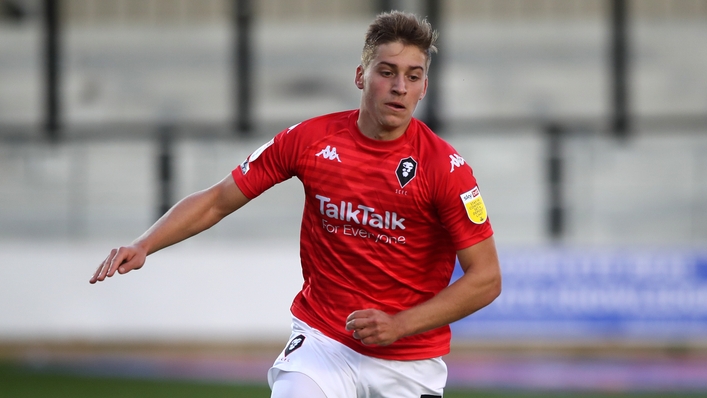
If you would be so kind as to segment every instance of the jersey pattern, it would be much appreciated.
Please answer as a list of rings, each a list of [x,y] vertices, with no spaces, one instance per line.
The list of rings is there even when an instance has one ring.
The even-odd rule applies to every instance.
[[[473,221],[461,196],[478,188],[472,170],[451,146],[434,134],[420,121],[413,119],[405,134],[394,141],[375,141],[363,135],[357,128],[358,111],[354,110],[317,117],[298,124],[280,133],[250,156],[232,172],[235,182],[247,197],[254,198],[275,184],[294,176],[303,181],[305,201],[301,230],[300,257],[304,282],[301,292],[295,297],[291,309],[294,315],[322,333],[365,355],[392,360],[411,360],[437,357],[448,353],[451,334],[448,326],[403,338],[388,346],[367,346],[352,337],[352,332],[345,330],[345,319],[354,310],[374,308],[393,314],[428,300],[449,284],[456,258],[456,250],[468,247],[491,236],[493,232],[487,219]]]

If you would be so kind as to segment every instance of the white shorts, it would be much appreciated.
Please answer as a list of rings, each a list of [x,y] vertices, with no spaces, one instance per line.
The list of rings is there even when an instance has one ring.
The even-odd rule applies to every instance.
[[[324,335],[293,316],[292,333],[287,345],[268,372],[268,382],[271,388],[278,375],[282,372],[300,372],[314,380],[328,398],[375,398],[379,397],[392,398],[425,398],[442,397],[447,378],[447,366],[441,358],[407,361],[386,360],[363,355]]]

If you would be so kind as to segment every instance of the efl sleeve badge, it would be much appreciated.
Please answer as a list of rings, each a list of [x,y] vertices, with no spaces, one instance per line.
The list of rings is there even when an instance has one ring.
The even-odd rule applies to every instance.
[[[483,224],[487,218],[487,212],[479,190],[477,186],[472,189],[460,195],[462,201],[469,219],[476,224]]]
[[[240,164],[241,172],[243,175],[247,174],[250,168],[250,163],[254,161],[269,147],[274,144],[274,138],[273,138],[267,142],[260,147],[256,150],[247,158]]]

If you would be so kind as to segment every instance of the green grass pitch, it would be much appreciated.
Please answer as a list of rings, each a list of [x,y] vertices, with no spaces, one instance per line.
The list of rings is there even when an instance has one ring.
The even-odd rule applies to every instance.
[[[269,389],[267,385],[205,382],[178,380],[156,380],[94,377],[59,373],[41,372],[8,364],[0,364],[0,398],[37,398],[60,397],[83,398],[95,397],[108,398],[138,398],[142,397],[157,398],[163,397],[178,398],[197,397],[222,398],[269,398]],[[600,393],[554,392],[496,391],[471,391],[449,390],[445,393],[445,398],[508,398],[512,397],[529,398],[549,397],[554,398],[566,397],[589,398],[649,398],[706,397],[705,393],[700,394],[676,393]]]

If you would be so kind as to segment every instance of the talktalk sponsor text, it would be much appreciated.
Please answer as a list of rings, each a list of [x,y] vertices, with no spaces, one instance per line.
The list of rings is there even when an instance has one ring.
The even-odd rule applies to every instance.
[[[360,225],[369,226],[374,228],[394,230],[398,229],[405,230],[404,224],[405,218],[399,217],[397,213],[388,211],[376,212],[375,208],[359,204],[357,205],[351,202],[341,201],[338,203],[334,203],[331,198],[320,195],[315,196],[319,201],[319,209],[321,214],[331,219],[354,223]]]

